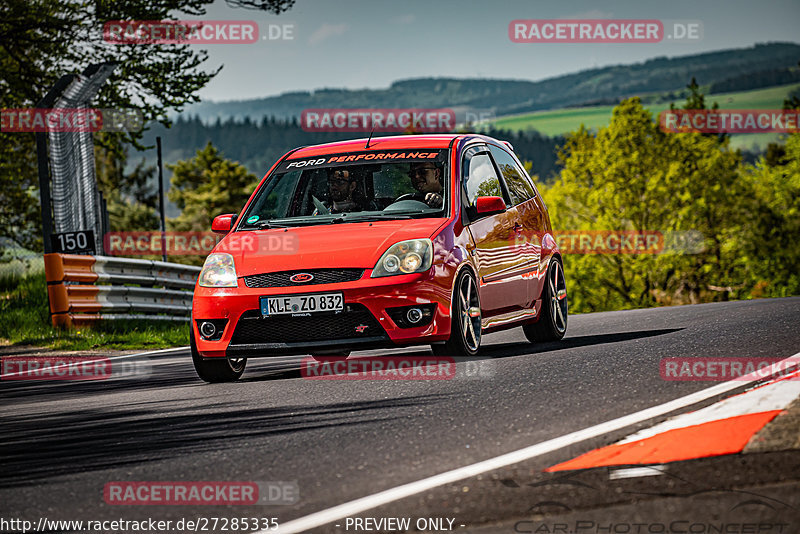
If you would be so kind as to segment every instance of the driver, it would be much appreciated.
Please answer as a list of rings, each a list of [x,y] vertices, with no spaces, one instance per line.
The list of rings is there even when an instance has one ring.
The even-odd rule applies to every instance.
[[[438,208],[442,206],[443,198],[442,169],[430,162],[411,163],[409,174],[414,188],[424,195],[424,201],[430,208]]]
[[[332,212],[346,212],[359,211],[360,207],[353,197],[354,192],[357,186],[353,173],[347,169],[336,168],[328,170],[328,186],[329,198],[331,202],[330,208]]]

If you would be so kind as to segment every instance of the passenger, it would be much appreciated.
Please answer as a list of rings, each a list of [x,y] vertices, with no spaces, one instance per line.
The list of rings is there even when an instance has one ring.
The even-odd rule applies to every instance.
[[[424,201],[430,208],[438,208],[442,206],[443,196],[442,169],[430,162],[422,162],[420,163],[412,163],[410,169],[409,174],[414,188],[424,195]]]

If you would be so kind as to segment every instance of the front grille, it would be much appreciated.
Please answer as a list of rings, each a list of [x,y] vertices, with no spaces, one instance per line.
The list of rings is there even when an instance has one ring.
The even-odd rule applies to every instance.
[[[348,269],[323,269],[307,270],[287,271],[245,276],[244,281],[247,287],[254,288],[285,287],[289,287],[324,284],[355,281],[363,277],[364,269]],[[307,273],[313,275],[313,279],[307,282],[295,283],[290,280],[291,276],[302,273]]]
[[[312,315],[303,317],[279,316],[263,318],[258,310],[250,310],[244,313],[238,322],[231,341],[231,345],[241,345],[265,343],[291,343],[364,338],[385,335],[385,331],[367,308],[360,304],[347,304],[344,311],[333,314]]]

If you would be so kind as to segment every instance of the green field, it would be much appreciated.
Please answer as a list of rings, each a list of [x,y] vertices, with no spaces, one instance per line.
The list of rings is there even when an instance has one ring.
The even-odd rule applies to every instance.
[[[493,125],[500,129],[522,130],[533,129],[550,136],[561,135],[578,129],[582,123],[588,128],[595,130],[608,125],[614,106],[597,106],[593,107],[570,108],[499,117]],[[784,100],[791,92],[800,88],[800,83],[741,92],[706,95],[707,106],[717,102],[721,109],[781,109]],[[732,136],[732,147],[750,149],[754,146],[762,148],[768,143],[778,140],[781,134],[764,133],[766,134],[741,134]],[[658,103],[644,106],[656,117],[662,111],[669,109],[669,103]],[[674,103],[679,106],[683,101]]]

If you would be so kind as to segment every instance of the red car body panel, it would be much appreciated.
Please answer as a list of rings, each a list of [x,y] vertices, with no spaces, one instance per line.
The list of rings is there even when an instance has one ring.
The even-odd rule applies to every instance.
[[[471,269],[478,282],[484,333],[536,321],[541,307],[542,282],[551,258],[559,253],[546,209],[539,195],[498,214],[479,219],[465,227],[462,217],[461,159],[464,149],[475,143],[491,144],[508,151],[507,146],[489,137],[469,134],[384,137],[371,140],[367,149],[365,139],[301,148],[287,154],[273,166],[261,182],[260,187],[282,161],[332,154],[392,150],[449,149],[450,204],[446,217],[392,220],[231,232],[223,238],[213,252],[229,252],[234,258],[238,280],[237,288],[209,288],[196,285],[193,302],[192,327],[198,352],[205,358],[232,356],[233,349],[230,343],[236,326],[244,313],[259,309],[259,298],[263,296],[301,294],[343,291],[345,303],[364,305],[386,332],[380,346],[399,346],[446,341],[450,335],[451,300],[457,276],[462,269]],[[371,278],[372,271],[382,255],[392,245],[402,240],[432,238],[434,253],[432,267],[423,273]],[[359,280],[326,284],[252,288],[245,285],[243,277],[258,274],[319,269],[365,269]],[[435,305],[433,319],[426,326],[401,328],[392,319],[385,308],[421,304]],[[361,346],[333,342],[299,347],[290,346],[263,354],[251,349],[250,356],[284,353],[306,353],[333,348],[356,349]],[[205,319],[228,319],[222,337],[216,341],[201,338],[197,322]],[[274,242],[287,236],[294,249],[275,251]],[[246,234],[249,238],[245,248],[241,241]],[[254,201],[255,191],[244,208]]]

